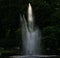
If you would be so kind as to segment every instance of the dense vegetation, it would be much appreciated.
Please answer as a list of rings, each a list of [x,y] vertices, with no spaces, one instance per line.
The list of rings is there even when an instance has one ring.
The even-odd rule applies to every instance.
[[[41,30],[42,36],[42,40],[41,38],[42,42],[42,47],[43,51],[47,51],[48,53],[48,50],[50,54],[50,52],[54,54],[54,53],[58,53],[59,55],[60,51],[60,0],[37,0],[39,1],[35,0],[0,0],[0,48],[1,46],[0,50],[1,48],[8,49],[13,49],[15,47],[21,46],[21,26],[20,22],[21,24],[20,19],[20,14],[24,15],[23,14],[26,16],[27,19],[27,11],[28,3],[30,2],[33,8],[34,17],[35,19],[35,23],[39,28]]]

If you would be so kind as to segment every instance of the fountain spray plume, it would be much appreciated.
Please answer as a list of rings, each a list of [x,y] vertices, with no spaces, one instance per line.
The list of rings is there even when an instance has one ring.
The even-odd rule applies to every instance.
[[[30,3],[29,2],[28,11],[28,18],[29,22],[32,22],[33,21],[32,12],[32,8]]]
[[[33,29],[36,28],[34,26],[34,22],[32,10],[31,4],[29,2],[28,9],[28,23],[26,20],[24,15],[20,17],[22,18],[21,19],[22,23],[21,21],[22,25],[22,54],[27,55],[38,55],[40,52],[40,37],[38,27],[37,29]],[[32,56],[32,58],[33,58],[33,57]]]
[[[20,20],[23,28],[24,26],[26,30],[28,27],[27,26],[27,22],[24,15],[22,17],[20,14],[20,19],[22,20]]]
[[[31,4],[29,2],[28,9],[28,26],[30,31],[34,30],[33,29],[33,16]]]

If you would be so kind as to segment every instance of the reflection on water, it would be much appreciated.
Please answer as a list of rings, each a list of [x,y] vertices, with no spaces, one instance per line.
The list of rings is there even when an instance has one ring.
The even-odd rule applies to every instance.
[[[60,58],[60,55],[22,55],[24,56],[19,55],[15,55],[13,56],[9,54],[4,54],[0,56],[0,58]]]
[[[23,56],[10,56],[10,58],[59,58],[60,56],[56,55],[27,55]]]

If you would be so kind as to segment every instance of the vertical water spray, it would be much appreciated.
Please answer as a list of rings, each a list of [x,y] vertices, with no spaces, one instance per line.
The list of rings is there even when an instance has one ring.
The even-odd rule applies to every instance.
[[[33,17],[31,16],[33,16],[32,12],[32,8],[30,3],[29,2],[28,11],[28,18],[29,22],[33,22]]]
[[[40,54],[40,38],[39,34],[40,36],[38,28],[34,29],[34,22],[33,17],[32,8],[29,2],[28,9],[28,23],[26,20],[24,16],[23,15],[22,21],[23,19],[22,28],[22,39],[23,49],[22,47],[24,55],[36,55]]]
[[[28,9],[28,26],[30,31],[33,30],[33,24],[34,26],[33,17],[32,8],[30,3],[29,2]]]
[[[38,28],[35,29],[36,26],[34,26],[33,14],[32,13],[32,8],[29,2],[28,11],[28,23],[26,20],[24,14],[22,18],[22,16],[20,16],[22,27],[22,42],[23,46],[22,44],[23,48],[22,46],[23,51],[21,52],[25,55],[21,56],[22,55],[18,56],[12,56],[9,58],[41,58],[39,57],[44,58],[51,58],[52,57],[57,58],[59,56],[55,55],[41,55],[41,52],[40,47],[41,49],[40,44],[41,34]]]

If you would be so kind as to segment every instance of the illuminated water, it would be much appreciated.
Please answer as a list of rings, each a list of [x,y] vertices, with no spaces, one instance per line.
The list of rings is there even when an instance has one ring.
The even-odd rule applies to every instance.
[[[24,22],[22,26],[22,39],[23,43],[22,41],[23,45],[23,54],[26,55],[36,55],[40,54],[40,40],[41,34],[39,34],[39,32],[38,28],[35,29],[33,16],[32,12],[32,8],[30,4],[29,3],[28,10],[28,24],[27,22],[24,16],[23,16],[22,20],[25,20],[22,22]]]
[[[32,10],[32,8],[29,2],[28,11],[28,21],[26,21],[24,14],[22,18],[22,16],[20,16],[22,25],[22,45],[23,43],[22,48],[22,52],[23,56],[20,55],[16,56],[10,56],[10,58],[58,58],[58,56],[56,55],[41,55],[41,50],[40,52],[41,46],[40,47],[41,39],[41,33],[38,28],[34,28],[37,26],[34,26],[34,20]]]

